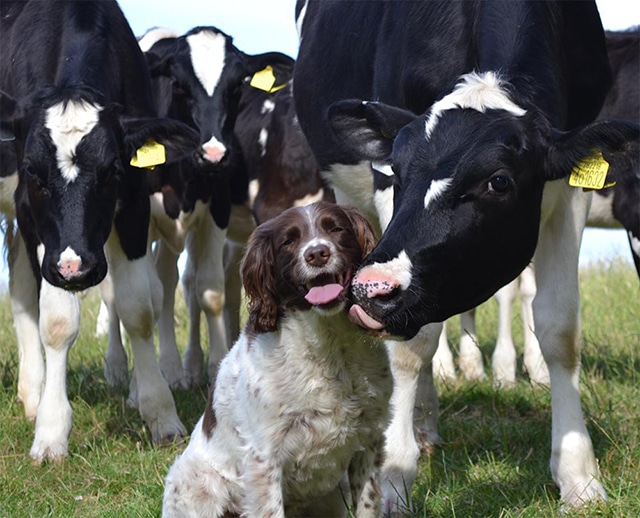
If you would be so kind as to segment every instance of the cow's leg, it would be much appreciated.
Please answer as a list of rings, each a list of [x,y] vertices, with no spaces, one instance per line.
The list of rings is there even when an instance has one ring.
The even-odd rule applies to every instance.
[[[162,284],[163,297],[162,308],[158,321],[159,359],[160,367],[163,374],[172,389],[188,388],[188,381],[183,368],[176,340],[174,320],[175,293],[178,282],[178,274],[177,263],[179,254],[174,251],[161,240],[157,242],[154,258],[156,269]]]
[[[49,284],[46,280],[42,279],[39,305],[40,311],[39,326],[40,334],[45,351],[46,371],[44,388],[36,416],[35,437],[30,453],[35,462],[39,463],[46,459],[59,460],[67,455],[69,435],[72,427],[72,410],[68,400],[66,382],[68,353],[78,334],[80,322],[80,300],[75,294]]]
[[[228,350],[225,324],[223,311],[225,302],[224,297],[225,284],[224,271],[224,244],[226,237],[226,229],[222,229],[217,226],[211,217],[204,217],[194,233],[197,238],[197,247],[191,246],[189,252],[197,254],[196,289],[198,304],[206,317],[209,343],[208,374],[210,380],[215,380],[219,363],[226,354]]]
[[[121,325],[120,319],[117,312],[113,284],[110,273],[107,273],[105,279],[100,283],[99,287],[102,301],[107,313],[107,319],[108,345],[105,357],[104,375],[108,385],[115,388],[124,387],[127,385],[129,376],[128,371],[128,358],[123,343]]]
[[[225,302],[224,311],[227,336],[230,344],[235,342],[239,335],[240,331],[240,319],[242,284],[240,273],[240,266],[243,250],[243,245],[234,241],[227,239],[225,242],[224,262],[225,266]]]
[[[530,379],[533,384],[549,385],[549,372],[541,352],[540,345],[536,336],[533,315],[533,303],[536,293],[536,282],[533,264],[530,264],[522,273],[520,277],[520,295],[521,299],[524,341],[524,365]]]
[[[204,358],[204,354],[201,345],[200,329],[201,315],[196,289],[197,254],[190,249],[197,245],[191,241],[190,232],[187,238],[186,248],[187,252],[187,257],[184,270],[182,276],[182,285],[189,318],[189,339],[186,349],[184,353],[183,362],[185,374],[189,387],[196,387],[203,384]]]
[[[172,395],[167,383],[161,373],[156,357],[153,336],[154,325],[162,303],[162,289],[149,253],[140,259],[130,260],[125,256],[116,233],[112,232],[106,247],[113,283],[117,310],[130,339],[134,360],[138,407],[142,418],[149,427],[153,442],[157,443],[184,435],[186,430],[178,418]]]
[[[224,311],[228,344],[234,343],[240,334],[240,311],[242,300],[242,281],[240,275],[240,264],[244,246],[256,226],[256,222],[252,212],[246,205],[232,205],[230,222],[225,243],[224,265],[225,269],[225,304]]]
[[[18,383],[18,399],[23,403],[26,417],[30,420],[35,420],[41,396],[45,373],[45,367],[42,352],[38,322],[38,303],[37,282],[30,265],[25,246],[19,230],[12,239],[5,237],[8,247],[9,287],[12,311],[18,347],[19,362]]]
[[[101,338],[108,334],[109,322],[109,312],[107,307],[102,298],[100,302],[99,311],[96,320],[96,326],[94,334],[94,338]]]
[[[492,371],[494,384],[504,387],[511,387],[515,385],[516,379],[516,349],[513,341],[512,326],[513,305],[518,294],[519,278],[516,279],[499,289],[494,296],[498,306],[498,335],[495,348],[492,357]]]
[[[480,380],[486,378],[483,365],[482,354],[478,346],[477,334],[475,324],[475,309],[460,314],[461,331],[459,361],[459,366],[465,378],[469,380]]]
[[[553,478],[559,487],[562,500],[569,505],[576,506],[590,500],[606,498],[606,494],[598,479],[598,468],[591,441],[585,426],[581,405],[579,387],[580,357],[580,308],[578,278],[578,258],[581,238],[588,205],[586,197],[580,189],[572,189],[567,185],[552,185],[556,190],[563,189],[557,200],[547,200],[547,203],[557,202],[551,218],[542,222],[535,260],[537,283],[537,293],[534,303],[535,328],[550,374],[552,418],[552,446],[550,466]]]
[[[456,381],[456,374],[453,356],[449,346],[447,335],[447,326],[445,322],[443,326],[439,339],[438,347],[432,361],[432,371],[435,378],[445,382]]]
[[[387,345],[394,382],[391,404],[393,415],[386,432],[386,451],[385,460],[382,470],[382,482],[383,500],[385,512],[401,512],[411,505],[410,498],[412,486],[415,480],[420,449],[414,433],[414,407],[418,390],[418,382],[422,368],[430,370],[430,363],[438,344],[438,340],[442,330],[442,324],[432,324],[424,327],[413,339],[403,342],[388,342]],[[436,408],[429,408],[423,416],[428,421],[424,433],[432,443],[438,442],[437,431],[437,395],[435,396]],[[430,394],[436,394],[432,376],[425,381],[431,381]]]

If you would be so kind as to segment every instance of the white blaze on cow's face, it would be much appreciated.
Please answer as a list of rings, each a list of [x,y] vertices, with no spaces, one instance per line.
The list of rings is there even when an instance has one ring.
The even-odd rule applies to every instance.
[[[221,78],[226,65],[227,48],[226,50],[227,39],[226,35],[207,30],[203,30],[185,37],[189,48],[192,67],[195,75],[208,97],[212,99],[216,90],[221,83]],[[227,147],[216,137],[212,135],[202,146],[204,156],[209,162],[218,163],[223,159],[227,151]],[[206,116],[204,112],[200,116]]]
[[[224,35],[208,31],[201,31],[185,37],[190,49],[192,66],[195,74],[208,96],[212,96],[216,87],[219,82],[225,65],[226,45],[226,39]]]
[[[268,131],[266,128],[262,128],[259,133],[258,143],[260,147],[260,157],[264,157],[266,153],[266,148],[268,137]]]
[[[433,180],[430,185],[426,193],[424,200],[424,208],[427,209],[429,205],[443,195],[452,182],[451,178]]]
[[[45,116],[45,127],[49,130],[52,141],[56,149],[57,166],[67,183],[74,182],[78,176],[79,169],[76,163],[77,147],[81,140],[92,131],[98,122],[102,107],[80,100],[59,103],[47,109]]]
[[[275,103],[273,101],[266,99],[268,100],[265,100],[261,108],[261,114],[272,113],[275,107]]]
[[[505,110],[518,117],[525,115],[527,111],[520,107],[511,100],[507,91],[504,87],[504,83],[496,73],[491,71],[483,73],[470,73],[462,76],[452,92],[433,104],[425,125],[426,139],[430,138],[443,112],[454,109],[473,109],[483,113],[488,109]]]

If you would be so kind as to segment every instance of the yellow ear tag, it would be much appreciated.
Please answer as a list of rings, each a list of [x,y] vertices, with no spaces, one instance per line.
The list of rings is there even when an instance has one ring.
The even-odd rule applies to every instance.
[[[612,183],[605,185],[606,178],[609,168],[609,164],[604,158],[601,151],[595,149],[593,155],[580,161],[572,170],[569,180],[569,185],[576,187],[581,187],[585,189],[594,189],[599,190],[614,184]]]
[[[250,86],[265,91],[269,93],[273,93],[283,88],[286,84],[275,86],[276,78],[273,72],[273,68],[268,64],[264,69],[257,72],[253,75],[250,82]]]
[[[137,150],[135,156],[131,159],[130,164],[135,167],[152,169],[156,166],[166,162],[165,146],[150,138],[146,141],[144,145]]]

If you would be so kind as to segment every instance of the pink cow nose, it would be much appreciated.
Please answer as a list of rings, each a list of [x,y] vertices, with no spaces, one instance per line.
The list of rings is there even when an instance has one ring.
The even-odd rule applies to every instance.
[[[202,146],[205,154],[205,158],[209,161],[213,163],[220,162],[226,153],[226,146],[225,146],[214,138],[213,138]]]
[[[365,268],[356,274],[352,282],[353,290],[356,295],[360,298],[373,298],[380,297],[392,294],[400,285],[398,281],[383,271],[373,270]]]
[[[62,259],[57,263],[58,270],[60,274],[64,279],[69,280],[77,277],[80,273],[81,259],[78,257],[74,258],[68,258]]]

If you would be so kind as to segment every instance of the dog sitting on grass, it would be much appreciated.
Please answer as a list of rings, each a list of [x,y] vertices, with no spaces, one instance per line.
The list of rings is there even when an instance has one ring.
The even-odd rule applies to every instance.
[[[392,380],[386,349],[380,339],[364,333],[347,319],[349,289],[352,275],[375,244],[374,233],[363,215],[354,209],[322,201],[302,208],[293,208],[259,226],[251,236],[240,270],[249,304],[249,317],[244,331],[221,364],[214,389],[184,453],[176,459],[166,478],[163,507],[164,517],[222,517],[347,516],[347,502],[352,502],[355,517],[372,517],[381,515],[380,470],[383,461],[384,433],[388,420]],[[340,489],[347,474],[350,495]]]

